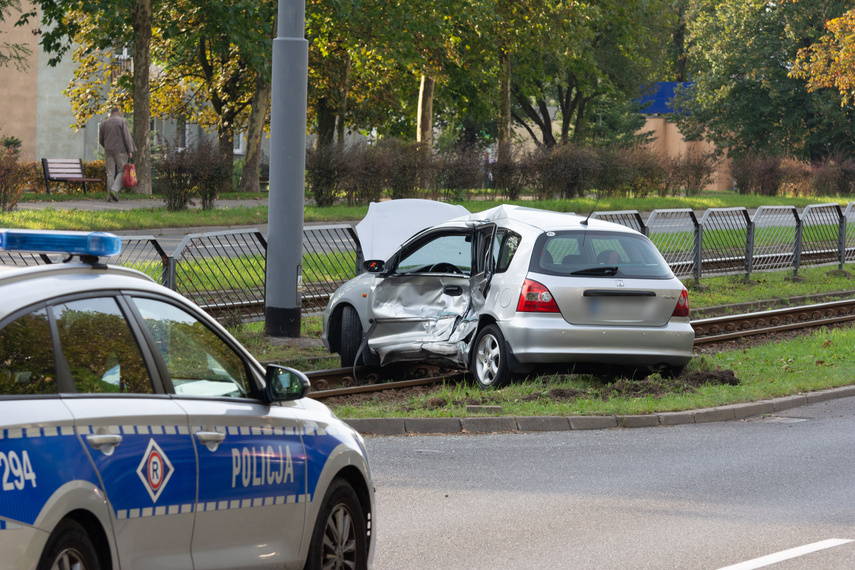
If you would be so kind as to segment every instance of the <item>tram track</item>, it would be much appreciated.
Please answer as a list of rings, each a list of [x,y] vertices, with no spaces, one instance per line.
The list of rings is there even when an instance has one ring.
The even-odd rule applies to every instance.
[[[695,346],[721,343],[748,336],[783,332],[837,324],[855,320],[855,299],[844,300],[693,320],[691,322],[696,334]],[[308,396],[321,400],[332,397],[424,386],[462,378],[465,373],[422,364],[408,365],[399,364],[389,368],[356,367],[315,371],[306,373],[313,385],[313,390]],[[406,380],[391,381],[387,380],[402,377]]]

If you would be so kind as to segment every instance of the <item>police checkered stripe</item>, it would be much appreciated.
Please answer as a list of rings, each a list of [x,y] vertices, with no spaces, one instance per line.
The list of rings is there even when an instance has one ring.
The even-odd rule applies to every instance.
[[[109,426],[79,426],[76,431],[83,436],[93,434],[98,430],[104,430],[115,435],[188,435],[204,429],[200,426],[168,425],[113,425]],[[326,428],[316,425],[304,425],[301,430],[296,427],[276,427],[216,426],[216,430],[232,435],[269,437],[274,436],[327,436]],[[47,437],[75,435],[75,428],[70,425],[64,426],[35,427],[0,429],[0,439],[14,439]]]
[[[214,430],[234,436],[256,436],[260,437],[293,436],[301,435],[304,436],[323,436],[327,435],[325,428],[315,425],[310,426],[303,426],[301,430],[296,427],[260,427],[238,426],[214,426]],[[197,425],[191,427],[191,432],[203,431],[207,429]]]
[[[19,530],[25,527],[20,524],[11,522],[11,521],[0,520],[0,531],[5,530]]]
[[[78,427],[78,432],[83,436],[97,433],[98,430],[104,430],[111,434],[122,435],[189,435],[190,431],[188,426],[182,425],[113,425],[109,426],[82,426]]]
[[[303,495],[284,495],[253,498],[249,499],[207,502],[200,504],[195,508],[196,512],[209,512],[263,507],[287,504],[306,503],[311,502],[311,494]],[[143,508],[117,510],[117,519],[121,520],[191,513],[194,512],[194,505],[189,504],[175,505]]]
[[[32,427],[22,428],[18,428],[0,429],[0,440],[7,439],[38,438],[43,437],[71,436],[75,434],[74,427],[70,425],[65,426]]]

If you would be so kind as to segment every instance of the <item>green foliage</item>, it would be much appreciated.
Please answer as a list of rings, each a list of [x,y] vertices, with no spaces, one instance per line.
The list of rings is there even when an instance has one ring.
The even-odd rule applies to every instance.
[[[18,152],[13,148],[4,148],[0,150],[0,211],[4,212],[8,212],[13,210],[20,199],[23,192],[23,187],[24,171],[18,163]]]
[[[826,20],[842,13],[851,3],[839,1],[811,0],[771,3],[761,0],[698,0],[687,18],[689,55],[694,66],[693,87],[679,96],[679,104],[688,112],[677,117],[680,130],[690,138],[706,137],[735,158],[749,154],[785,156],[814,160],[834,151],[855,153],[851,126],[855,110],[841,107],[839,94],[828,90],[809,93],[803,80],[788,76],[799,48],[812,43],[823,33]]]
[[[204,137],[186,147],[179,147],[177,142],[163,144],[160,155],[156,158],[156,167],[158,188],[165,198],[168,211],[179,211],[187,208],[192,198],[196,197],[200,199],[203,211],[213,209],[214,202],[224,182],[231,178],[231,165],[218,151],[215,143],[209,137]]]

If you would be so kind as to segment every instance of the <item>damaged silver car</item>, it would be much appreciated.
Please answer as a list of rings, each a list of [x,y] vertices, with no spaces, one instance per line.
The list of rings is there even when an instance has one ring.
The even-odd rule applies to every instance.
[[[374,210],[357,228],[364,251],[366,272],[345,283],[331,298],[324,315],[323,342],[328,349],[341,355],[342,365],[386,365],[393,362],[421,361],[470,370],[481,387],[503,387],[517,374],[529,373],[537,366],[568,366],[576,372],[607,373],[615,367],[678,373],[691,359],[695,334],[689,322],[688,291],[675,276],[653,243],[640,233],[619,225],[569,214],[506,205],[440,222],[436,221],[395,248],[401,235],[419,230],[429,202],[410,200],[371,205]],[[383,236],[385,225],[397,236]],[[366,249],[366,244],[380,244],[380,250]],[[459,215],[459,210],[443,212],[445,216]],[[437,210],[434,220],[443,217]]]

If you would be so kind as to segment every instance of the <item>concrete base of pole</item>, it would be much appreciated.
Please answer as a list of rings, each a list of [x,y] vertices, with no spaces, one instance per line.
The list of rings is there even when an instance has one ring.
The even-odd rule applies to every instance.
[[[280,308],[267,306],[265,309],[265,334],[269,336],[280,337],[289,337],[296,338],[300,337],[301,317],[301,308]]]

